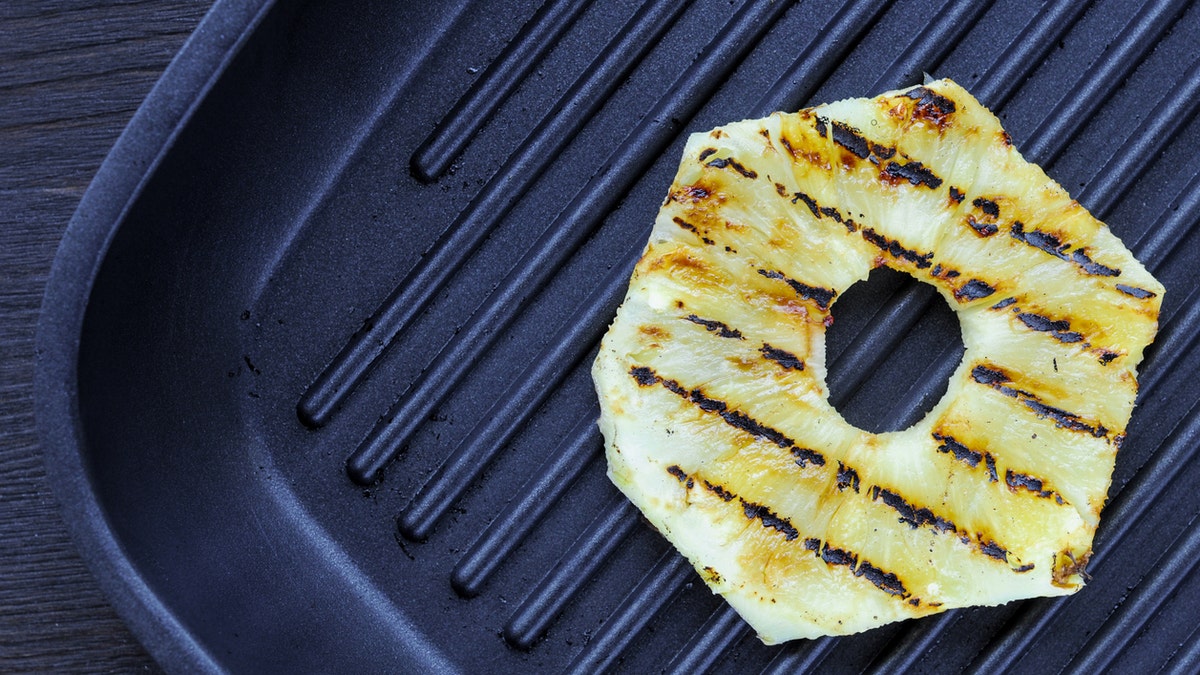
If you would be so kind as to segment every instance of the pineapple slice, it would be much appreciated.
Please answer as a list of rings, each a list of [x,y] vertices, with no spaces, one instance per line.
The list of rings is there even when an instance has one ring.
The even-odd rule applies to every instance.
[[[958,85],[946,81],[729,125],[692,136],[621,307],[594,364],[610,478],[767,643],[859,632],[882,624],[954,608],[1073,593],[1083,585],[1092,540],[1137,390],[1136,368],[1155,333],[1163,289],[1109,230],[1017,151],[995,117]],[[901,432],[874,434],[850,426],[830,404],[825,381],[824,333],[836,297],[879,265],[901,270],[936,287],[960,318],[965,354],[942,400],[921,422]]]

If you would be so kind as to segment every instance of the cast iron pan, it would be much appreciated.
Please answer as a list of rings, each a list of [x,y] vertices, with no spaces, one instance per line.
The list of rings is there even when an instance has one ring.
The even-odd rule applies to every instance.
[[[661,671],[918,670],[1196,669],[1200,650],[1192,632],[1200,586],[1191,575],[1200,545],[1197,446],[1197,220],[1200,216],[1200,68],[1200,5],[1173,0],[1079,2],[654,0],[424,2],[217,3],[135,118],[94,181],[67,231],[50,280],[39,337],[38,406],[48,465],[70,526],[118,609],[164,667],[181,671]],[[673,173],[686,134],[750,116],[917,83],[924,73],[953,77],[999,113],[1017,145],[1122,237],[1167,286],[1160,338],[1144,363],[1140,402],[1122,449],[1087,588],[1072,598],[955,612],[846,637],[765,648],[616,493],[603,474],[589,364]],[[830,338],[832,396],[849,420],[872,430],[903,427],[931,406],[946,385],[936,357],[961,349],[953,314],[894,275],[879,273],[840,300]]]

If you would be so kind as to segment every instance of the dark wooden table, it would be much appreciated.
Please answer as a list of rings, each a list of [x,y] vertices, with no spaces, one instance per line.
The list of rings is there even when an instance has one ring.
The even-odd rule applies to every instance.
[[[0,5],[0,543],[0,672],[122,672],[157,669],[151,659],[109,605],[68,536],[46,478],[32,413],[33,341],[46,278],[61,235],[99,165],[147,93],[212,3],[206,0],[8,0]]]

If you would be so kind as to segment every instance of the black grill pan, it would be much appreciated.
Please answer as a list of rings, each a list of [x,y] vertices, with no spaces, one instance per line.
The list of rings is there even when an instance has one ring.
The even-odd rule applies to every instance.
[[[171,670],[467,672],[997,672],[1196,671],[1200,665],[1195,623],[1200,464],[1193,460],[1200,441],[1198,227],[1200,216],[1200,3],[1172,0],[929,1],[575,0],[426,2],[218,2],[143,106],[96,177],[64,237],[47,291],[38,343],[37,404],[48,467],[69,525],[115,605],[161,664]],[[748,117],[918,83],[925,73],[957,79],[1000,116],[1018,147],[1110,226],[1167,286],[1159,338],[1143,366],[1140,398],[1118,463],[1086,590],[1073,597],[954,612],[848,637],[765,647],[616,492],[605,478],[589,365],[672,177],[686,134]],[[849,420],[873,431],[905,427],[936,402],[961,351],[954,315],[922,285],[879,271],[839,301],[829,339],[831,397]]]

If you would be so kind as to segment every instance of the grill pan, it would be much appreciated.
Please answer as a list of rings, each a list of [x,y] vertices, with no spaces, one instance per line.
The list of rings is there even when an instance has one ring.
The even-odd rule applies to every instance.
[[[1200,415],[1194,339],[1200,326],[1197,224],[1200,216],[1200,3],[1171,0],[1077,2],[648,0],[428,2],[416,3],[217,3],[139,111],[91,186],[65,235],[49,282],[38,339],[37,406],[48,466],[69,526],[114,604],[158,661],[170,670],[572,672],[1002,671],[1197,670],[1198,535]],[[616,492],[605,477],[588,368],[690,133],[747,117],[918,83],[924,72],[957,79],[999,115],[1018,147],[1111,227],[1167,286],[1159,338],[1143,364],[1140,398],[1117,466],[1086,589],[1069,598],[951,612],[854,636],[765,647]],[[937,402],[949,373],[935,366],[961,348],[951,310],[897,275],[878,272],[839,301],[829,339],[831,396],[850,421],[871,430],[903,428]]]

